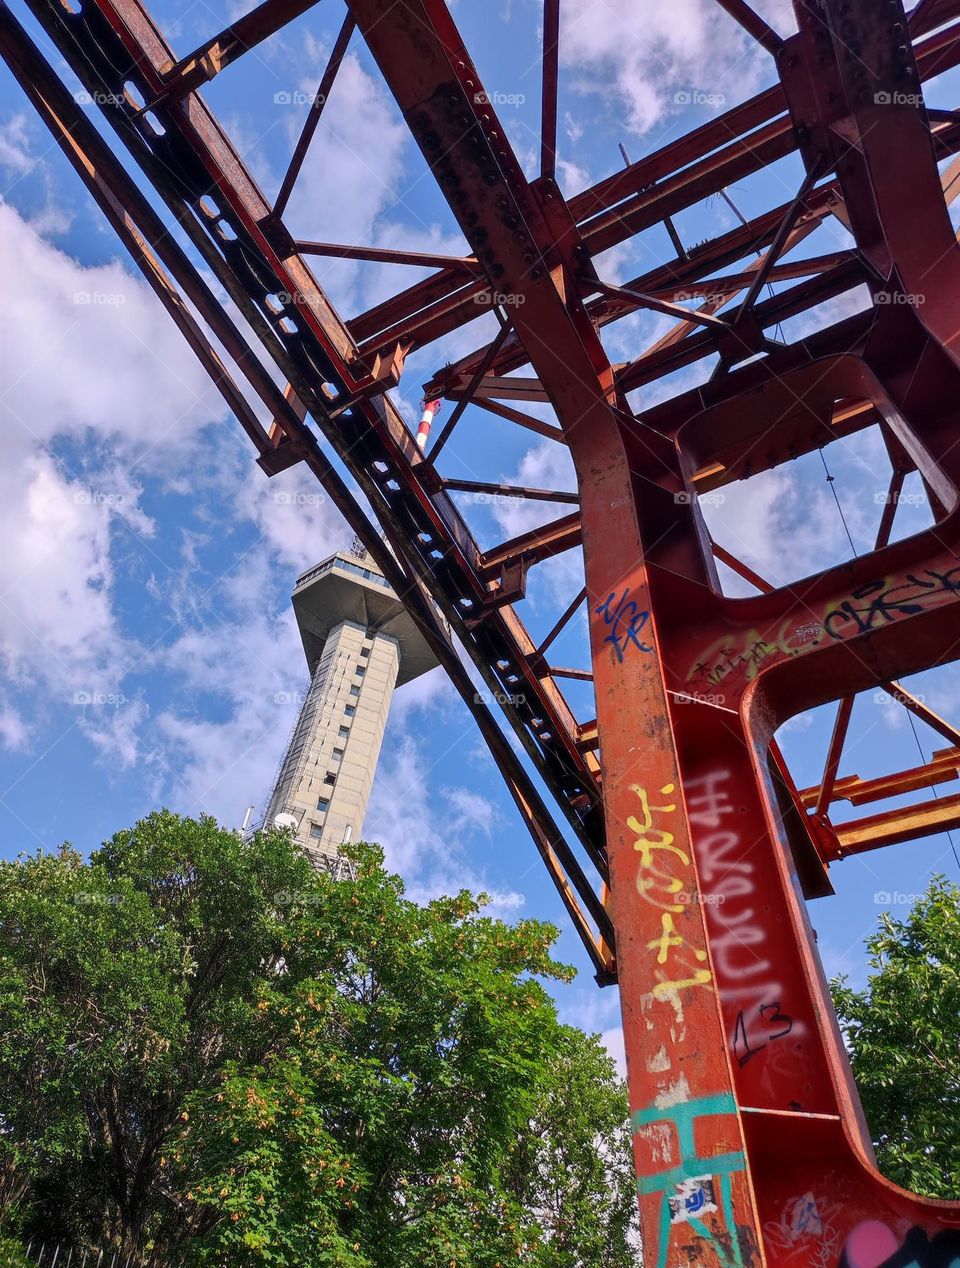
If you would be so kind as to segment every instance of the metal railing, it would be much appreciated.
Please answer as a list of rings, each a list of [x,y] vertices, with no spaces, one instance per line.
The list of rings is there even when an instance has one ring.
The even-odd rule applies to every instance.
[[[119,1249],[109,1249],[76,1251],[74,1247],[57,1242],[38,1242],[34,1240],[29,1243],[25,1251],[26,1259],[39,1268],[145,1268],[155,1262],[152,1255],[146,1259],[129,1252],[125,1257]]]

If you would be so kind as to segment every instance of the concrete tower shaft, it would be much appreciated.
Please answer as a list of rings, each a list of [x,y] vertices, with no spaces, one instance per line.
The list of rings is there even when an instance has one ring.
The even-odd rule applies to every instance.
[[[279,821],[295,828],[296,839],[317,866],[336,871],[340,845],[361,832],[395,686],[411,680],[437,663],[391,587],[369,557],[337,554],[300,576],[294,589],[293,604],[311,677],[264,819],[267,825]]]

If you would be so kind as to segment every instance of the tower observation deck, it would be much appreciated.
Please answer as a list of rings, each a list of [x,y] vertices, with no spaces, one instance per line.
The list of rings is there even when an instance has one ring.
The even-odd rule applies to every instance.
[[[359,554],[337,553],[299,576],[291,599],[311,678],[269,802],[263,824],[294,828],[296,841],[318,867],[337,872],[340,845],[360,834],[384,734],[394,688],[419,676],[437,663],[400,600],[373,560],[361,549]]]

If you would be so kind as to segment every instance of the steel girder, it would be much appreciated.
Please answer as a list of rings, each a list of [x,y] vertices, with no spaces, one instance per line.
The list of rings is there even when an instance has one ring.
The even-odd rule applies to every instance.
[[[898,0],[796,0],[799,34],[783,40],[741,0],[720,3],[776,60],[780,84],[567,201],[554,180],[556,55],[545,59],[543,175],[526,179],[442,0],[348,0],[349,20],[362,33],[473,251],[353,321],[342,323],[308,270],[311,252],[385,259],[384,251],[297,242],[258,190],[196,89],[306,5],[273,1],[179,60],[136,0],[29,0],[31,8],[205,260],[226,287],[291,385],[283,398],[159,223],[3,6],[0,48],[251,436],[267,474],[307,461],[375,552],[469,704],[469,681],[426,596],[435,598],[490,686],[508,701],[507,716],[610,892],[605,911],[504,737],[474,698],[473,710],[602,977],[620,977],[645,1253],[651,1265],[946,1265],[960,1254],[958,1209],[906,1195],[877,1175],[801,896],[828,892],[827,864],[848,852],[918,835],[954,821],[956,800],[834,827],[831,802],[924,787],[953,766],[952,754],[882,781],[836,780],[848,710],[844,704],[822,787],[798,793],[772,739],[776,725],[796,712],[955,658],[960,635],[956,431],[951,412],[958,386],[957,244],[945,206],[955,179],[936,170],[958,148],[958,123],[926,113],[920,84],[960,60],[960,4],[923,0],[908,18]],[[939,515],[932,529],[892,545],[886,514],[873,553],[777,589],[727,557],[761,591],[754,599],[725,599],[695,496],[880,421],[894,464],[894,481],[919,470]],[[434,376],[427,391],[475,404],[569,445],[579,477],[579,512],[482,552],[448,494],[460,486],[422,457],[387,394],[410,352],[473,318],[478,296],[520,296],[499,339]],[[592,260],[602,251],[795,151],[808,174],[793,200],[616,288],[598,279]],[[514,612],[528,567],[583,543],[587,585],[538,647]],[[578,720],[563,697],[546,651],[582,601],[589,612],[597,722]],[[599,335],[604,326],[640,307],[675,314],[679,327],[627,366],[610,364]],[[862,284],[888,301],[787,347],[768,335],[777,323]],[[626,394],[709,355],[720,359],[710,383],[635,416]],[[275,418],[266,433],[159,265],[164,265]],[[366,493],[401,562],[383,549],[303,420],[307,412]],[[850,227],[856,247],[803,262],[780,259],[830,214]],[[558,429],[516,408],[529,400],[550,403]],[[801,280],[760,301],[763,282]],[[705,298],[698,311],[674,307],[694,295]]]

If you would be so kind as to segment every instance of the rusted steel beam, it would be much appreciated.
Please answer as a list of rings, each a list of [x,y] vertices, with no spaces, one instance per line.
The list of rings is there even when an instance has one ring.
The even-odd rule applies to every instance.
[[[541,129],[540,176],[551,179],[555,176],[556,168],[560,17],[560,0],[544,0],[543,7],[542,75],[541,96]]]
[[[695,286],[711,269],[731,264],[771,242],[788,208],[786,204],[691,250],[688,259],[672,261],[628,282],[625,289],[656,295],[664,287],[688,288],[692,296]],[[627,300],[606,297],[589,301],[586,306],[592,321],[601,328],[634,310],[635,305]],[[805,224],[814,227],[840,206],[838,186],[832,183],[815,192],[811,197]],[[526,353],[517,340],[509,338],[496,362],[497,373],[507,373],[527,363]],[[462,373],[464,365],[472,363],[481,353],[475,352],[439,372],[429,386],[440,393],[444,382]],[[444,326],[433,323],[428,312],[412,331],[419,340],[427,341],[435,332],[444,333]],[[845,264],[859,269],[858,256],[846,252],[842,257],[827,263],[827,269]],[[448,310],[441,319],[445,322],[454,317],[454,310]]]
[[[927,725],[955,745],[960,745],[960,730],[945,720],[897,682],[893,682],[881,685],[884,691]]]
[[[176,102],[216,76],[227,66],[274,34],[314,5],[318,0],[265,0],[259,5],[203,44],[191,54],[177,62],[164,72],[164,85],[153,99],[151,105]]]
[[[561,677],[580,681],[589,682],[593,682],[593,675],[592,671],[573,668],[550,666],[546,666],[545,671],[546,674],[553,677]]]
[[[869,779],[863,779],[856,775],[844,777],[836,782],[833,793],[833,801],[847,801],[854,805],[865,804],[917,791],[960,778],[960,749],[954,747],[934,752],[930,761],[919,766]],[[799,795],[804,806],[812,807],[816,804],[819,793],[818,786],[801,790]]]
[[[717,0],[721,7],[732,17],[768,52],[776,57],[781,51],[785,41],[770,27],[768,23],[747,4],[745,0]]]
[[[565,443],[562,431],[556,426],[525,414],[488,397],[478,397],[473,403],[479,407],[497,416],[559,443]],[[456,391],[450,393],[456,400]]]
[[[430,461],[435,462],[467,407],[472,401],[481,385],[490,366],[510,331],[510,323],[497,311],[497,316],[501,324],[500,329],[476,369],[430,451]]]
[[[671,199],[667,212],[659,211],[654,200],[643,219],[623,220],[621,240],[662,220],[664,215],[708,195],[743,174],[744,155],[759,143],[790,148],[791,121],[784,115],[785,105],[782,89],[777,86],[667,147],[569,200],[570,213],[582,224],[585,242],[594,254],[612,244],[595,236],[601,232],[616,235],[619,215],[631,208],[639,215],[643,203],[626,203],[628,198]],[[418,336],[418,343],[429,342],[456,327],[487,288],[480,283],[454,300],[453,292],[460,279],[443,273],[403,293],[357,319],[351,326],[360,344],[372,336],[374,327],[381,323],[387,332],[383,338],[400,338],[405,333]],[[927,77],[956,63],[959,55],[958,32],[950,31],[919,48],[920,75]],[[769,124],[767,141],[757,135],[744,136],[731,146],[730,141],[762,123]],[[680,171],[696,160],[707,165],[699,170],[704,179],[698,186],[695,173]],[[723,145],[727,146],[726,160],[706,157]],[[676,172],[676,186],[669,188],[656,184]],[[648,292],[654,287],[638,279],[627,285]],[[677,204],[676,188],[686,189],[689,198]],[[612,220],[600,221],[596,215],[611,210]],[[719,170],[719,183],[705,175]],[[767,161],[773,161],[773,151],[763,150]],[[838,210],[842,204],[833,194],[833,204]]]
[[[771,593],[776,588],[768,582],[742,561],[722,546],[715,542],[711,542],[711,549],[714,556],[732,570],[755,587],[759,591],[763,593]]]
[[[604,297],[623,300],[630,303],[635,307],[645,308],[697,325],[705,326],[709,330],[726,333],[730,331],[729,323],[703,310],[690,310],[671,302],[627,288],[610,284],[598,279],[589,279],[584,286],[590,291],[599,291]]]
[[[454,478],[443,478],[442,483],[444,488],[450,491],[474,493],[489,497],[520,499],[561,503],[576,504],[579,500],[578,494],[570,492],[488,482],[476,481]]]
[[[797,193],[760,264],[734,319],[735,324],[742,320],[753,306],[769,276],[772,268],[785,248],[817,180],[822,163],[816,161],[805,176]]]
[[[483,553],[481,557],[481,567],[486,574],[499,571],[503,565],[522,557],[532,564],[555,556],[582,544],[582,536],[579,513],[574,513],[515,537]]]
[[[317,90],[310,103],[307,117],[302,128],[273,206],[272,215],[275,220],[281,220],[296,181],[299,175],[311,142],[347,51],[355,28],[355,22],[349,11],[342,24]]]
[[[842,858],[952,830],[960,826],[960,793],[919,805],[900,808],[855,820],[834,825],[839,844],[837,857]]]
[[[563,612],[537,649],[537,655],[543,656],[569,622],[575,613],[583,603],[587,595],[587,590],[585,586],[578,593]],[[582,739],[582,729],[578,729],[578,745]]]
[[[816,805],[817,816],[824,816],[832,800],[843,747],[848,731],[854,703],[854,696],[848,695],[839,702]]]
[[[297,241],[296,247],[302,254],[432,268],[440,267],[473,275],[479,272],[477,261],[472,257],[460,258],[406,250],[305,241]]]

